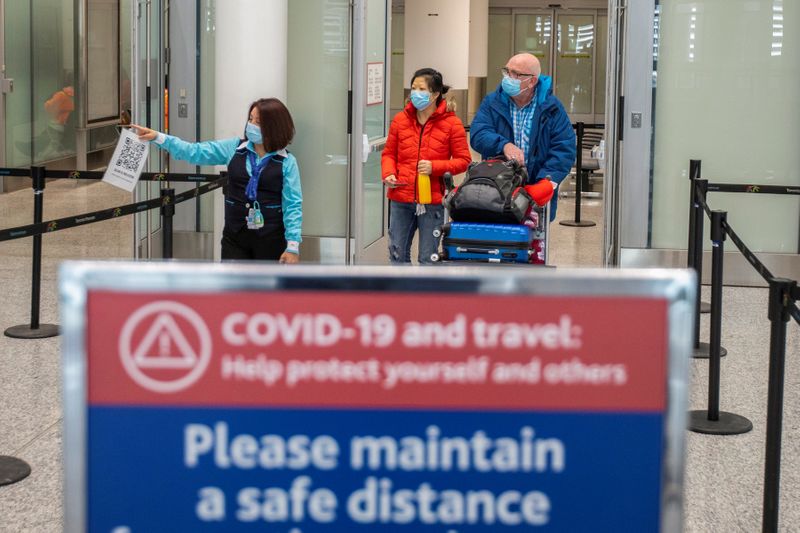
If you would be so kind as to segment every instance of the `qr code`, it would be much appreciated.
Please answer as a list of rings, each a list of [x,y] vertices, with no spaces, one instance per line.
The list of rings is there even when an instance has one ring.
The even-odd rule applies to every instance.
[[[136,172],[141,161],[144,157],[147,145],[142,143],[136,143],[131,139],[125,138],[120,155],[117,161],[116,166],[131,172]]]

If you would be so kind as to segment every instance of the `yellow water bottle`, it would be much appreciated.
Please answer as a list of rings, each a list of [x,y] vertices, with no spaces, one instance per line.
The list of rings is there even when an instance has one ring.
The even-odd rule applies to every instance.
[[[418,203],[423,204],[431,204],[431,187],[430,176],[426,174],[418,174],[417,180],[418,198]]]

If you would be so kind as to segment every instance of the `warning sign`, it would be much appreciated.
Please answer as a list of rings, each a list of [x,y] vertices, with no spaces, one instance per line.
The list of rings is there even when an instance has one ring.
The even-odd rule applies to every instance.
[[[109,280],[144,279],[117,271],[95,284],[78,300],[86,308],[63,306],[65,316],[85,316],[86,330],[67,332],[66,345],[86,349],[67,352],[67,375],[86,375],[85,390],[68,383],[65,438],[67,458],[83,462],[67,464],[67,531],[274,531],[292,533],[378,531],[392,532],[563,531],[680,531],[682,449],[686,365],[691,344],[692,275],[662,272],[624,279],[624,273],[515,274],[498,285],[495,273],[441,269],[405,280],[373,270],[273,269],[173,264],[145,288],[120,287]],[[78,360],[86,373],[69,373]]]
[[[156,301],[148,304],[133,312],[123,326],[119,338],[119,353],[122,364],[131,379],[144,388],[157,393],[173,393],[186,388],[202,376],[210,360],[212,350],[210,333],[204,321],[194,310],[180,303],[169,301]]]

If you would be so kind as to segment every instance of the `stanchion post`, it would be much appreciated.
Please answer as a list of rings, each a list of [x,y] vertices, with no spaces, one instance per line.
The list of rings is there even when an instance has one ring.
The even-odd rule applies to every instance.
[[[720,401],[721,345],[723,281],[724,271],[724,243],[726,236],[724,226],[727,219],[727,212],[714,210],[712,214],[711,221],[712,259],[712,288],[708,399],[708,409],[691,411],[690,416],[689,429],[695,432],[718,435],[731,435],[745,433],[753,429],[752,423],[746,418],[733,413],[721,412],[719,408]]]
[[[780,472],[785,362],[787,323],[790,319],[789,308],[793,301],[791,296],[797,285],[796,281],[780,278],[769,280],[769,306],[768,317],[771,323],[766,439],[762,528],[763,533],[778,532],[779,514]]]
[[[5,330],[5,335],[12,338],[29,339],[35,339],[53,337],[59,334],[58,326],[51,324],[40,324],[40,300],[42,245],[42,236],[40,232],[33,236],[32,259],[31,306],[30,324],[14,326]],[[41,224],[43,220],[43,210],[44,192],[46,180],[46,167],[32,166],[31,171],[32,185],[34,193],[34,224]]]
[[[161,189],[161,199],[162,239],[162,258],[170,260],[173,256],[173,218],[175,211],[175,192],[174,188]]]
[[[576,122],[577,149],[576,154],[576,177],[575,200],[575,211],[574,220],[567,220],[558,222],[562,225],[573,227],[587,227],[596,226],[595,222],[581,220],[582,184],[584,176],[583,163],[583,142],[585,127],[584,122]]]
[[[695,187],[694,193],[695,197],[693,205],[694,217],[694,235],[693,242],[694,246],[693,253],[693,267],[697,275],[696,280],[697,285],[696,290],[695,337],[694,341],[695,357],[700,346],[700,297],[702,285],[703,243],[704,223],[705,214],[701,201],[706,201],[707,181],[695,177],[694,183]],[[699,163],[697,167],[699,169]]]
[[[696,214],[694,208],[696,204],[696,187],[695,180],[700,179],[701,175],[701,160],[690,160],[689,174],[690,188],[689,215],[689,231],[687,251],[687,264],[688,268],[695,268],[695,238],[694,227],[696,223]],[[701,301],[701,295],[698,291],[696,298],[700,302],[699,313],[710,313],[710,308],[709,303]],[[702,275],[702,272],[697,272],[698,277]]]
[[[40,302],[41,268],[42,236],[40,233],[33,236],[32,264],[31,317],[30,329],[38,329],[40,324]],[[44,167],[32,167],[31,170],[34,193],[34,224],[40,224],[43,220],[43,209],[44,191],[46,183]]]
[[[582,196],[583,174],[583,163],[582,159],[583,149],[583,142],[585,127],[584,122],[577,122],[577,139],[576,162],[576,172],[575,217],[575,221],[578,225],[581,221],[581,206]]]
[[[698,178],[694,180],[696,197],[693,205],[695,225],[694,223],[693,253],[694,267],[697,274],[696,286],[695,321],[694,344],[693,358],[708,358],[710,354],[710,345],[704,342],[700,342],[700,317],[702,304],[700,297],[702,286],[704,226],[705,212],[703,205],[706,203],[708,187],[708,180]],[[727,356],[727,351],[723,346],[720,349],[721,356]],[[696,171],[699,173],[699,164]]]
[[[694,254],[695,250],[695,234],[696,214],[695,207],[697,203],[696,196],[696,185],[695,181],[699,173],[701,162],[698,160],[690,160],[689,177],[690,188],[689,211],[688,246],[687,247],[687,267],[693,269],[695,266]],[[701,298],[698,293],[697,298]]]
[[[722,224],[727,218],[727,212],[714,210],[712,214],[711,227],[712,253],[712,269],[710,341],[709,376],[708,405],[708,420],[719,421],[720,383],[720,350],[721,346],[723,270],[725,233]]]

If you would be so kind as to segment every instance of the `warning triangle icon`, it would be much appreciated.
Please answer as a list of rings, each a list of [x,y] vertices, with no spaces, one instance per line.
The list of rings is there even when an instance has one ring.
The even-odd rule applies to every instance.
[[[139,368],[162,369],[185,369],[194,367],[198,360],[197,354],[190,344],[174,319],[169,313],[163,312],[156,317],[140,344],[133,354],[133,361]]]

